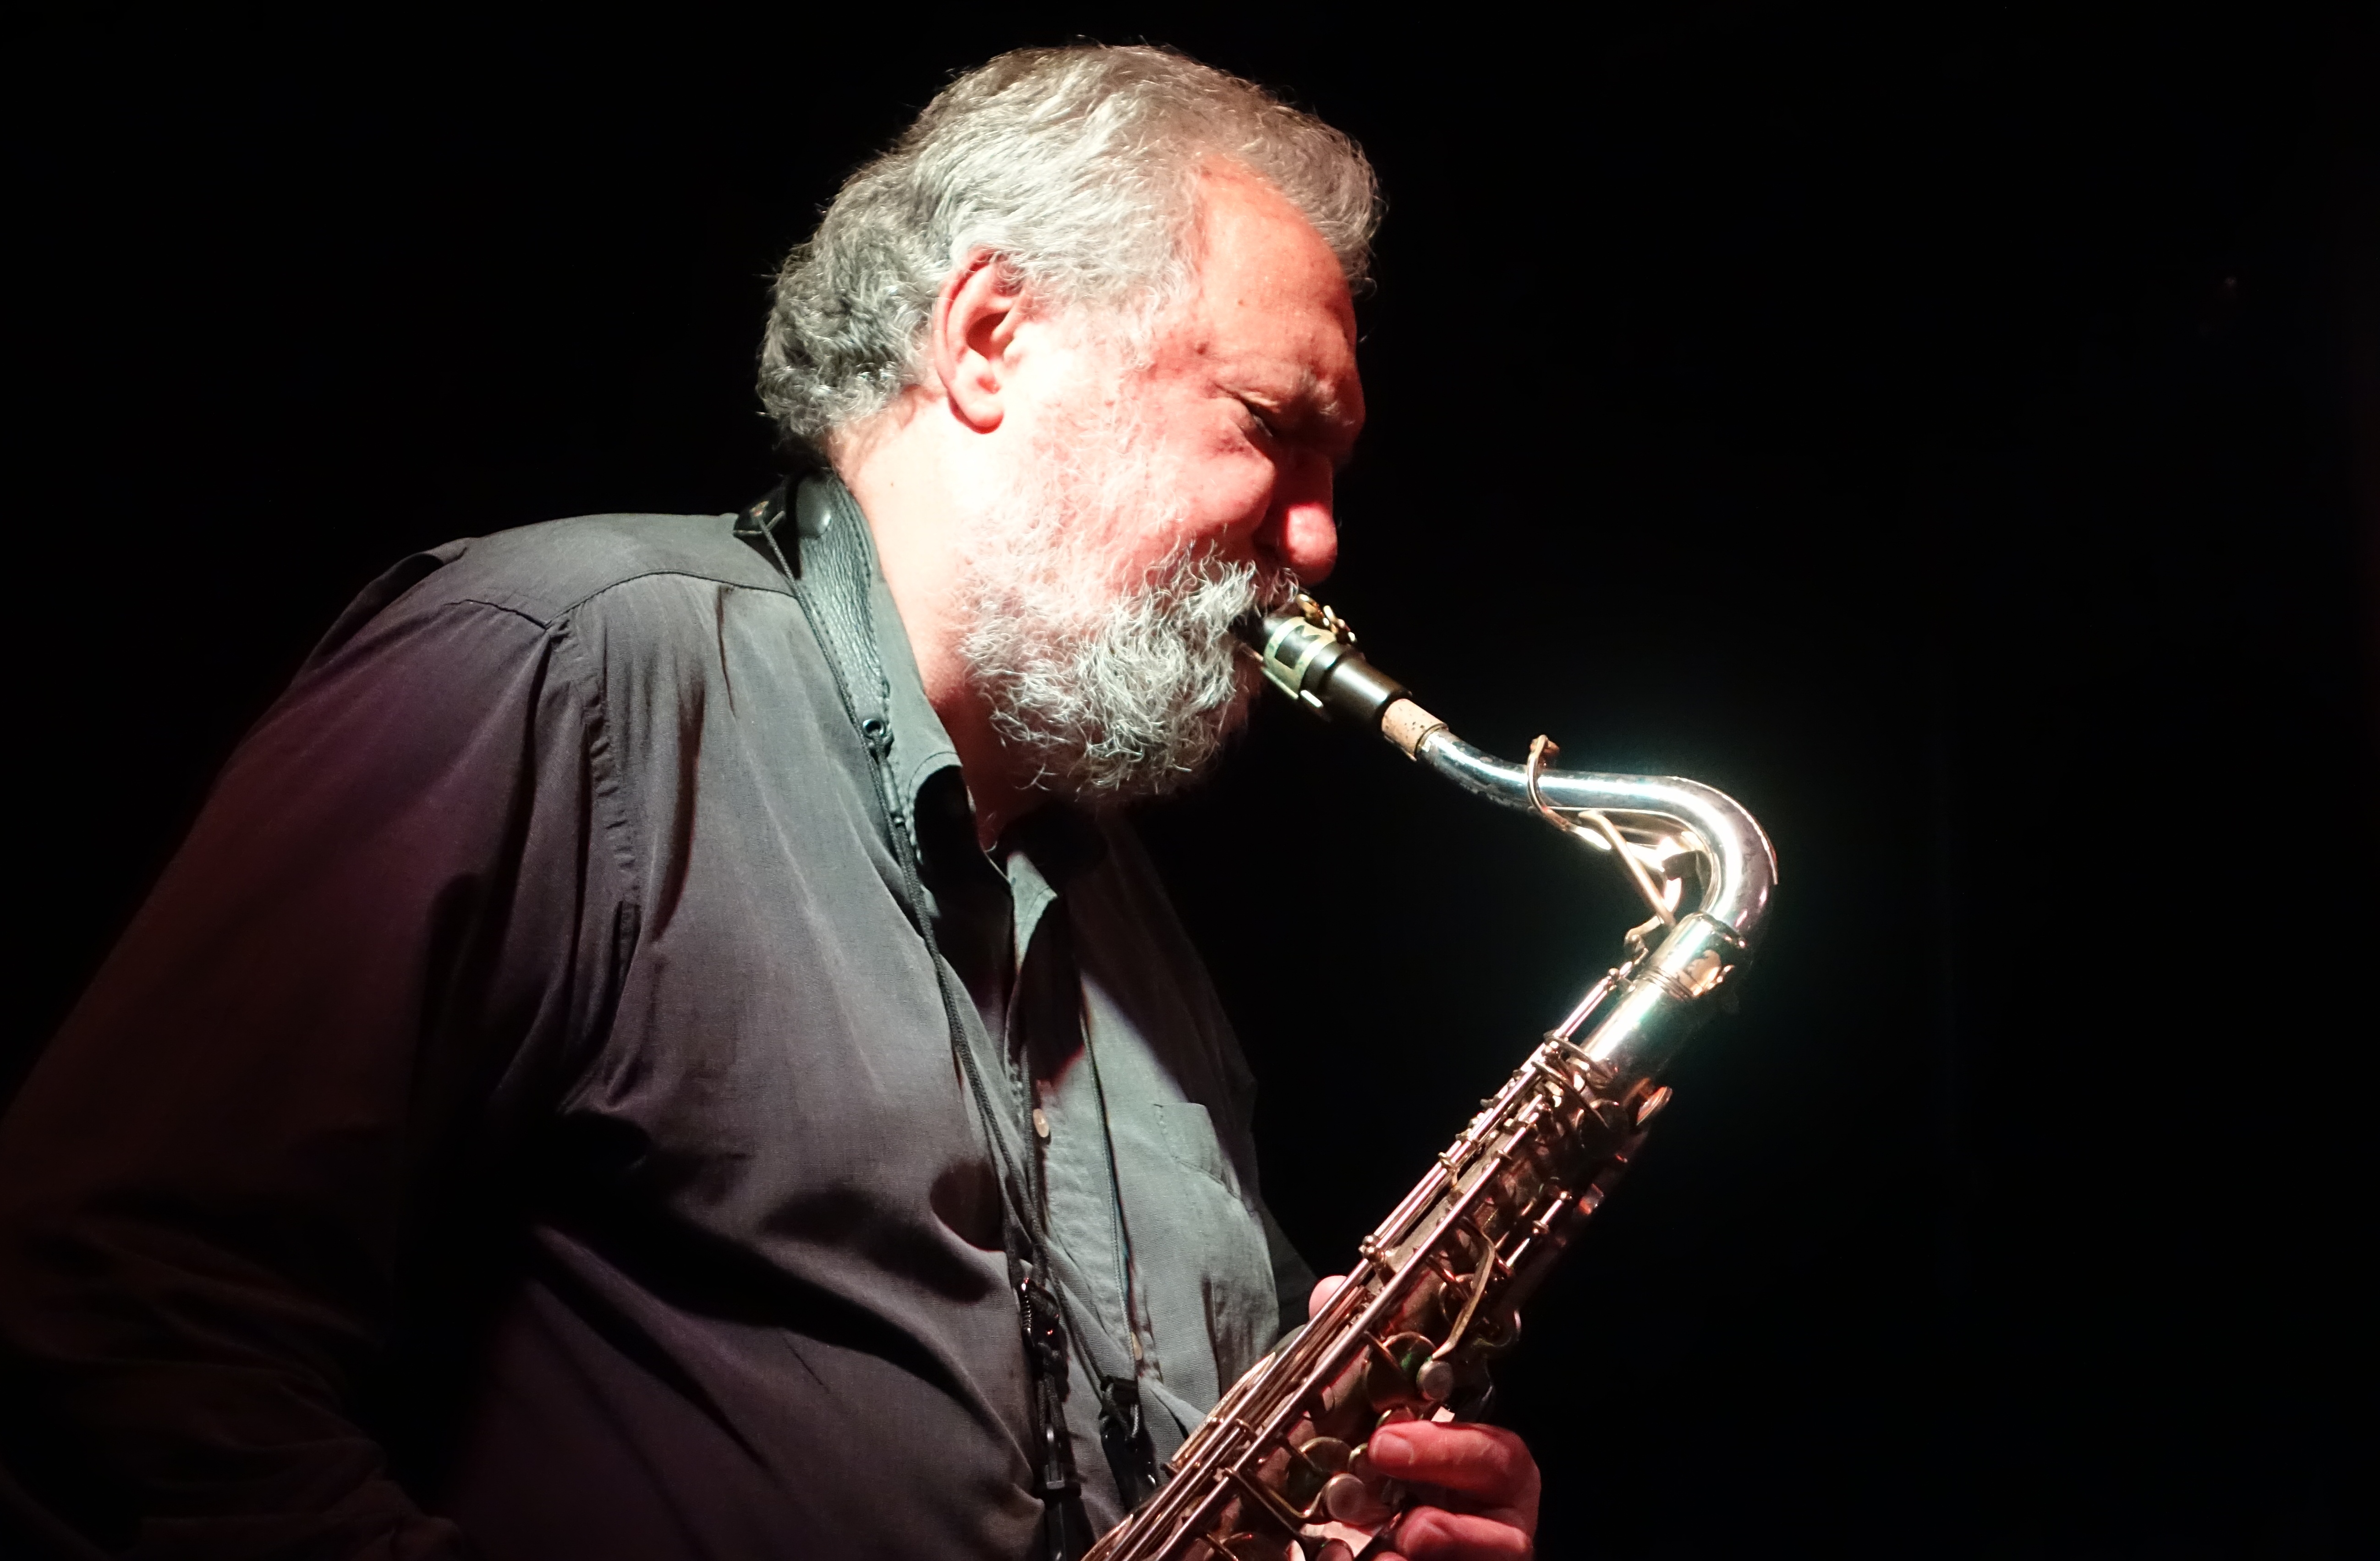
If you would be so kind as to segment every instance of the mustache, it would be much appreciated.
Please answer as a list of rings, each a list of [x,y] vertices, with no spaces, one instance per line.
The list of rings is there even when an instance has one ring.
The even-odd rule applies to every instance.
[[[1195,545],[1183,548],[1148,571],[1138,587],[1127,595],[1133,599],[1184,601],[1208,592],[1229,592],[1245,596],[1247,615],[1257,617],[1293,606],[1303,583],[1288,566],[1231,562],[1213,545]]]
[[[1233,628],[1241,620],[1292,602],[1299,582],[1287,568],[1230,559],[1212,545],[1186,547],[1147,569],[1126,588],[1100,585],[1089,560],[1061,548],[1010,555],[1026,568],[986,595],[966,650],[978,686],[990,696],[995,731],[1039,770],[1036,783],[1093,804],[1155,795],[1176,789],[1208,766],[1244,717],[1257,677]]]

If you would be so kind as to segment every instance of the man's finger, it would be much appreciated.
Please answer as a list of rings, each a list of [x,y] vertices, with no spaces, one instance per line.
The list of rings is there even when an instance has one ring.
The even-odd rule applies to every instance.
[[[1380,1429],[1369,1441],[1369,1457],[1381,1470],[1407,1482],[1439,1485],[1497,1505],[1524,1509],[1533,1519],[1538,1494],[1538,1473],[1526,1446],[1515,1434],[1500,1427],[1466,1423],[1444,1424],[1413,1421]]]
[[[1398,1555],[1409,1561],[1490,1561],[1491,1557],[1521,1561],[1532,1555],[1532,1537],[1515,1526],[1487,1517],[1451,1513],[1439,1508],[1425,1507],[1413,1509],[1402,1520],[1394,1538]]]
[[[1317,1283],[1310,1293],[1308,1306],[1309,1320],[1319,1313],[1346,1280],[1346,1275],[1325,1277]]]

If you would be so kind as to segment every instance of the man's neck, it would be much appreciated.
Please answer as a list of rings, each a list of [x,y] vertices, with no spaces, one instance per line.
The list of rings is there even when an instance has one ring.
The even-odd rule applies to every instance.
[[[964,592],[965,514],[931,417],[905,416],[898,407],[835,454],[835,466],[870,527],[878,559],[916,660],[927,697],[957,752],[974,810],[979,844],[990,850],[1009,825],[1044,801],[1047,794],[1030,787],[991,722],[990,710],[970,679],[963,649],[968,607]]]

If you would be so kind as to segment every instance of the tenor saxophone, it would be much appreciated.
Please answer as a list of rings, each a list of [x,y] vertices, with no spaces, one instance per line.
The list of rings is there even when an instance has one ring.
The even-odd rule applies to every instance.
[[[1754,817],[1720,792],[1688,780],[1548,769],[1556,747],[1539,736],[1524,765],[1501,761],[1464,743],[1363,657],[1344,620],[1302,595],[1294,607],[1243,630],[1269,681],[1315,711],[1378,732],[1411,757],[1483,798],[1528,811],[1622,867],[1651,914],[1625,935],[1623,961],[1595,982],[1361,1247],[1346,1281],[1308,1325],[1241,1377],[1168,1463],[1169,1481],[1090,1550],[1088,1561],[1357,1561],[1389,1541],[1412,1493],[1370,1465],[1366,1444],[1378,1427],[1407,1419],[1475,1419],[1487,1405],[1489,1361],[1519,1337],[1519,1307],[1608,1193],[1672,1093],[1658,1075],[1720,998],[1721,983],[1750,955],[1777,879],[1774,852]]]

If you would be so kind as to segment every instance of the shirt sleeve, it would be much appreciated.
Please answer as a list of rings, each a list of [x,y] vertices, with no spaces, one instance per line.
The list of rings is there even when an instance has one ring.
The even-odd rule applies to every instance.
[[[382,612],[353,611],[230,760],[185,843],[0,1125],[0,1413],[17,1501],[113,1550],[143,1556],[460,1555],[459,1537],[407,1494],[398,1444],[370,1412],[378,1383],[441,1352],[431,1300],[456,1289],[474,1219],[504,1198],[506,1150],[596,1019],[626,950],[630,919],[604,808],[601,733],[584,708],[568,635],[507,609],[473,602],[418,603],[419,591]],[[442,560],[412,563],[417,582]]]

